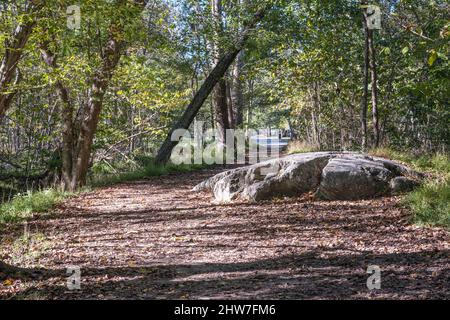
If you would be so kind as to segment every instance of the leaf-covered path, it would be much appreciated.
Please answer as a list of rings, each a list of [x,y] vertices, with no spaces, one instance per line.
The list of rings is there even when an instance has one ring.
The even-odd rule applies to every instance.
[[[210,194],[190,192],[193,186],[219,169],[167,176],[100,189],[72,199],[60,206],[50,218],[40,218],[30,224],[31,231],[45,234],[46,249],[33,260],[20,266],[36,270],[34,279],[13,278],[0,282],[0,298],[98,299],[233,298],[271,299],[390,298],[408,299],[415,298],[450,298],[450,234],[442,229],[422,228],[412,224],[407,210],[402,208],[398,197],[352,202],[331,202],[313,201],[309,196],[258,203],[214,204]],[[69,291],[66,287],[66,266],[81,267],[81,291]],[[378,265],[381,269],[381,290],[369,291],[366,286],[368,265]],[[14,235],[2,235],[4,251],[8,251],[8,238]],[[14,262],[8,252],[1,252],[8,263]]]

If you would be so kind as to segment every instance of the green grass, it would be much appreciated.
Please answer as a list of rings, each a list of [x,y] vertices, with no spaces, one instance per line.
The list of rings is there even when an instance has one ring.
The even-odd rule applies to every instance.
[[[305,153],[320,151],[318,147],[310,144],[304,141],[296,140],[292,140],[294,141],[290,141],[287,148],[287,152],[288,154]]]
[[[384,149],[371,150],[370,154],[400,161],[410,166],[415,170],[428,174],[425,182],[418,188],[404,197],[404,202],[411,210],[413,214],[413,219],[415,223],[428,226],[441,226],[450,229],[450,159],[449,155],[442,154],[428,155],[413,155],[384,148]]]
[[[448,179],[443,182],[428,182],[411,193],[406,196],[405,201],[411,209],[414,215],[413,217],[415,222],[422,225],[437,226],[442,226],[450,229],[450,180]]]
[[[430,155],[416,155],[409,153],[405,152],[397,151],[387,148],[379,148],[377,149],[373,149],[368,152],[370,155],[377,156],[399,161],[407,164],[412,167],[416,170],[426,173],[431,173],[449,175],[450,171],[449,155],[439,153]]]
[[[49,190],[34,192],[29,192],[25,194],[17,194],[11,201],[1,204],[0,205],[0,224],[19,222],[29,219],[35,213],[45,213],[70,195],[70,193],[62,192],[52,189],[47,189]]]

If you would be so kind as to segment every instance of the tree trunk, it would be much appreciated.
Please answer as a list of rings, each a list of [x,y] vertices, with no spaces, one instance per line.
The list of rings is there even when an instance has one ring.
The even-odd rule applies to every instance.
[[[225,144],[226,129],[230,129],[230,125],[228,112],[227,95],[227,88],[225,79],[221,78],[218,82],[215,87],[213,93],[213,103],[216,122],[216,127],[218,135],[217,140]]]
[[[251,78],[248,82],[248,88],[249,94],[247,111],[246,122],[246,132],[247,130],[247,133],[250,128],[252,121],[253,104],[254,98],[254,80],[252,79]]]
[[[221,58],[212,70],[201,86],[177,123],[173,126],[159,150],[156,159],[156,163],[167,163],[170,158],[171,153],[174,147],[177,145],[178,141],[172,141],[172,135],[175,130],[180,129],[188,129],[194,118],[209,95],[215,86],[224,75],[239,53],[242,49],[248,38],[251,31],[264,16],[269,7],[265,7],[264,9],[258,11],[252,20],[246,27],[241,37],[237,42],[236,45],[225,54]]]
[[[227,84],[225,78],[222,77],[216,85],[213,91],[212,98],[216,122],[216,127],[218,135],[217,140],[222,143],[225,143],[226,129],[230,129],[227,100]],[[222,9],[222,0],[211,0],[211,8],[214,21],[214,39],[212,42],[213,66],[215,66],[219,61],[223,53],[220,42],[220,38],[223,32]]]
[[[36,22],[34,18],[28,20],[17,26],[11,38],[5,41],[5,52],[0,65],[0,118],[2,118],[11,104],[13,98],[16,92],[16,89],[10,87],[16,85],[20,80],[20,74],[18,68],[18,64],[22,56],[24,48],[32,32]],[[42,2],[39,0],[33,0],[28,3],[25,13],[29,15],[32,15],[39,11],[42,6]]]
[[[60,110],[63,123],[62,136],[63,134],[62,149],[62,188],[68,190],[72,179],[72,172],[74,140],[73,116],[74,110],[73,105],[71,102],[68,89],[61,80],[57,80],[56,85],[56,90],[62,107]],[[45,42],[40,45],[41,55],[45,63],[54,70],[57,69],[56,55],[48,49],[48,42]]]
[[[369,31],[367,23],[367,10],[365,7],[363,10],[363,25],[365,37],[364,54],[364,78],[363,82],[364,88],[361,104],[360,118],[362,139],[361,144],[361,148],[364,152],[367,148],[367,120],[368,98],[369,71]],[[366,5],[365,1],[362,1],[362,5]]]
[[[193,99],[181,117],[171,130],[159,150],[156,159],[157,164],[158,163],[166,164],[169,159],[173,148],[177,145],[178,141],[172,141],[171,137],[174,131],[179,129],[183,129],[187,130],[201,107],[215,86],[223,76],[237,55],[240,49],[234,49],[226,54],[213,69],[195,95]]]
[[[241,75],[242,65],[242,60],[243,52],[241,51],[236,58],[236,60],[233,67],[232,76],[231,95],[231,99],[233,107],[235,123],[235,127],[238,128],[242,127],[243,123],[243,111],[244,99],[243,95]]]
[[[321,114],[320,113],[320,100],[319,89],[319,85],[316,81],[313,84],[313,92],[312,94],[313,106],[311,114],[312,120],[312,127],[314,135],[314,142],[315,146],[319,148],[319,151],[321,148],[321,138],[319,125],[317,117],[317,113]]]
[[[94,136],[96,132],[100,114],[103,103],[103,99],[115,69],[119,62],[124,44],[124,42],[120,40],[111,32],[107,45],[103,50],[103,59],[102,64],[95,74],[90,88],[88,101],[84,108],[81,120],[81,124],[75,152],[72,165],[72,178],[69,189],[74,190],[86,184],[86,179]]]
[[[235,124],[235,118],[234,105],[232,99],[232,95],[231,91],[232,85],[232,79],[227,79],[227,100],[228,114],[229,124],[231,129],[233,129],[236,127]]]
[[[370,68],[371,72],[371,83],[372,105],[372,120],[373,124],[374,140],[373,144],[376,149],[379,145],[380,137],[379,123],[378,110],[378,99],[377,78],[376,55],[375,47],[374,43],[373,30],[368,30],[369,56],[370,56],[369,63]]]
[[[88,96],[88,101],[83,107],[81,115],[78,119],[79,123],[76,127],[79,128],[78,137],[75,136],[74,111],[73,105],[70,100],[69,93],[67,89],[61,81],[57,81],[56,86],[59,98],[62,104],[61,108],[63,123],[62,172],[62,180],[63,189],[73,191],[86,184],[86,178],[89,167],[89,163],[93,141],[96,132],[100,114],[103,103],[103,99],[115,69],[119,62],[124,44],[123,40],[119,40],[116,35],[117,31],[111,30],[107,43],[102,50],[102,64],[96,71],[90,83],[92,83]],[[56,59],[54,54],[48,50],[48,44],[44,43],[41,46],[41,53],[46,64],[53,68],[57,68]]]

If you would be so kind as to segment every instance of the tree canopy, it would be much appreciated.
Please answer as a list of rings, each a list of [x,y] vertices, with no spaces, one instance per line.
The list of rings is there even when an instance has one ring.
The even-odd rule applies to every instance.
[[[118,171],[138,165],[139,159],[156,156],[159,150],[159,160],[166,162],[173,145],[166,142],[175,127],[192,128],[193,119],[218,128],[287,128],[299,140],[317,150],[362,150],[381,145],[423,152],[448,150],[450,110],[448,106],[449,86],[449,9],[446,1],[408,0],[381,0],[370,3],[380,8],[381,29],[367,29],[368,3],[364,1],[215,0],[207,1],[106,1],[84,0],[73,6],[69,1],[22,0],[1,2],[0,55],[2,59],[0,78],[0,168],[5,179],[25,177],[53,183],[59,180],[66,189],[76,189],[97,173]]]

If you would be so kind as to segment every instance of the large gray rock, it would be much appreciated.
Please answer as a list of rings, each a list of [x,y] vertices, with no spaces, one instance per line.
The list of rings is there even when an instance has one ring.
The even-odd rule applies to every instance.
[[[194,188],[194,191],[211,190],[218,201],[225,202],[237,199],[252,200],[261,200],[284,196],[294,196],[313,191],[318,198],[333,200],[345,200],[369,198],[407,191],[418,184],[421,178],[419,174],[396,162],[381,158],[355,153],[322,152],[295,154],[224,172],[205,180]]]
[[[419,182],[402,176],[397,176],[399,177],[396,177],[390,181],[390,188],[392,193],[395,194],[400,194],[406,192],[412,191],[413,189],[419,185]]]

